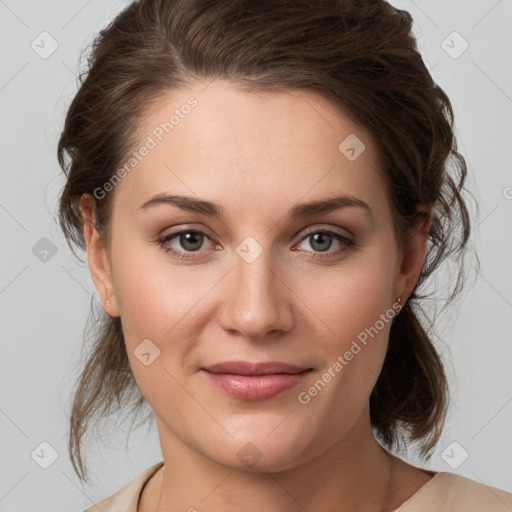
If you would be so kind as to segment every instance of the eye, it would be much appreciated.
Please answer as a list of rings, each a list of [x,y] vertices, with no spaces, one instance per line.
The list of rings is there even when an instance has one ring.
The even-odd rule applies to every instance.
[[[332,258],[338,256],[354,244],[353,240],[342,234],[331,230],[321,230],[317,229],[306,234],[300,242],[299,246],[308,240],[308,245],[312,248],[314,252],[318,252],[321,254],[313,254],[313,258],[320,259]],[[332,251],[328,250],[334,245],[338,245],[338,248]]]
[[[183,229],[158,239],[158,243],[166,253],[170,253],[173,257],[178,259],[199,258],[199,254],[202,250],[206,250],[204,246],[206,241],[212,241],[203,231],[188,229]],[[346,251],[349,247],[354,245],[354,240],[340,233],[330,230],[323,230],[318,229],[308,232],[297,245],[301,251],[312,252],[300,247],[306,240],[314,253],[312,257],[316,259],[324,259],[337,257],[342,253]],[[329,250],[334,244],[339,247],[334,250]],[[221,248],[218,244],[215,248]],[[295,252],[298,249],[292,248]]]
[[[197,258],[197,256],[189,253],[199,252],[203,247],[205,240],[210,240],[208,236],[201,231],[189,229],[185,229],[180,231],[169,234],[159,239],[158,240],[159,245],[164,249],[166,253],[170,253],[175,257],[179,259]],[[175,239],[177,240],[174,242],[170,242]]]

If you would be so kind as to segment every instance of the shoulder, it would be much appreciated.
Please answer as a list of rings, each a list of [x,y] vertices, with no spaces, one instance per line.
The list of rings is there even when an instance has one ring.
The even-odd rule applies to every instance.
[[[425,512],[430,511],[443,512],[453,511],[476,512],[508,512],[512,510],[512,493],[485,484],[450,472],[438,472],[410,498],[394,512]]]
[[[137,512],[137,507],[140,495],[144,486],[149,480],[160,468],[164,464],[162,461],[145,470],[114,494],[106,498],[82,512]]]

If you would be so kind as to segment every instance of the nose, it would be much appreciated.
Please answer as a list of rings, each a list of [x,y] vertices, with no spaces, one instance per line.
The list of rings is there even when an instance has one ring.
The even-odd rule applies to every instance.
[[[292,329],[294,321],[293,301],[294,297],[283,271],[275,268],[269,251],[265,250],[253,261],[249,262],[235,253],[234,262],[234,267],[227,277],[225,295],[220,316],[222,327],[232,334],[236,333],[251,340],[262,340],[270,336],[274,337]]]

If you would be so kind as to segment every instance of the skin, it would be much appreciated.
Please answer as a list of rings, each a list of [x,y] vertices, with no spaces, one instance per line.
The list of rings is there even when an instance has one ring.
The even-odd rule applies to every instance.
[[[390,322],[306,405],[299,403],[297,394],[311,387],[351,344],[401,297],[403,304],[417,283],[425,255],[430,217],[415,229],[403,251],[395,238],[389,201],[376,146],[371,134],[326,99],[311,91],[246,93],[230,82],[216,80],[207,87],[196,82],[181,90],[168,92],[154,104],[140,124],[140,141],[193,95],[199,103],[115,188],[109,240],[103,241],[94,228],[94,204],[86,194],[80,202],[91,275],[107,314],[122,317],[127,352],[137,384],[154,411],[165,464],[145,486],[137,511],[164,510],[232,511],[237,510],[296,511],[389,511],[399,506],[433,476],[390,455],[376,441],[371,430],[368,401],[386,354]],[[232,359],[255,361],[281,361],[314,369],[301,384],[267,400],[247,401],[228,396],[212,385],[199,369],[203,366]],[[227,213],[223,221],[166,204],[140,210],[141,204],[160,193],[185,195],[219,203]],[[367,202],[371,211],[355,205],[290,221],[285,214],[295,205],[343,193]],[[183,261],[166,252],[156,239],[183,228],[207,234],[199,251],[192,251],[176,237],[166,245],[193,257]],[[337,148],[349,134],[355,134],[367,147],[355,161],[349,161]],[[141,363],[133,351],[148,337],[161,353],[148,367]],[[264,251],[249,264],[235,250],[250,235]],[[311,236],[321,230],[332,230],[354,240],[350,246],[329,237],[320,250]],[[250,468],[236,455],[246,443],[252,443],[262,457]],[[332,256],[323,260],[313,257],[328,253]]]

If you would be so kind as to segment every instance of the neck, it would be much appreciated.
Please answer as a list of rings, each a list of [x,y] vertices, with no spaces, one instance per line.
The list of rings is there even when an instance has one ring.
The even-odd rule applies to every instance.
[[[144,496],[139,505],[139,512],[156,511],[200,511],[207,508],[209,512],[228,512],[240,510],[241,503],[245,510],[264,510],[270,512],[321,510],[326,512],[364,510],[368,512],[389,512],[400,504],[393,495],[393,472],[395,459],[376,442],[371,428],[367,409],[347,435],[319,455],[284,471],[262,473],[236,469],[220,465],[191,449],[177,438],[160,433],[165,464],[152,486],[152,497]]]

